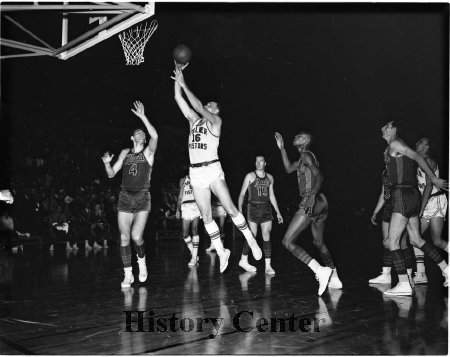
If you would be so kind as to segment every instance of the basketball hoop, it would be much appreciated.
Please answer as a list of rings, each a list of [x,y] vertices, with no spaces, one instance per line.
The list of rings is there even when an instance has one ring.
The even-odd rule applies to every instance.
[[[146,22],[143,27],[142,23],[131,29],[125,31],[119,34],[119,38],[122,44],[123,49],[126,60],[126,65],[138,65],[144,61],[144,55],[143,57],[144,48],[147,42],[157,28],[158,24],[157,20],[153,20],[149,26]]]

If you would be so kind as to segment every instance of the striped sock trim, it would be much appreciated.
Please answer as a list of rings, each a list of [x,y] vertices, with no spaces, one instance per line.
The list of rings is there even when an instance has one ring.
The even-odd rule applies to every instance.
[[[391,253],[389,249],[384,248],[383,251],[383,267],[391,267],[392,265],[392,260]]]
[[[426,242],[420,249],[428,256],[437,264],[439,264],[444,260],[437,250],[437,248],[428,242]]]
[[[263,241],[263,249],[265,258],[271,258],[271,253],[272,249],[271,242],[269,241]]]
[[[406,269],[405,262],[402,252],[400,249],[396,249],[398,250],[393,250],[391,251],[392,261],[398,275],[406,275],[407,273]]]
[[[120,252],[124,268],[132,267],[131,266],[131,246],[129,245],[125,246],[120,246]]]
[[[209,223],[204,225],[207,232],[210,237],[211,241],[215,240],[220,238],[220,232],[219,228],[215,222],[214,220]]]
[[[134,244],[136,252],[137,253],[139,258],[141,258],[145,257],[145,243],[143,243],[143,244],[139,246],[136,243]]]

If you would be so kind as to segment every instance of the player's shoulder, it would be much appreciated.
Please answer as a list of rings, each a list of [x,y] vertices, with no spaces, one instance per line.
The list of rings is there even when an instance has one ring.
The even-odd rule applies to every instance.
[[[301,151],[300,157],[302,161],[302,162],[307,163],[315,163],[315,157],[311,152],[307,151],[303,151],[302,153]]]
[[[122,150],[120,154],[120,157],[125,158],[125,156],[129,154],[131,151],[131,149],[130,148],[126,148]]]
[[[248,181],[252,181],[256,179],[256,173],[253,171],[249,172],[248,172],[246,176],[246,178]]]
[[[435,170],[437,166],[437,162],[432,158],[431,157],[427,157],[426,160],[428,164],[432,170]]]

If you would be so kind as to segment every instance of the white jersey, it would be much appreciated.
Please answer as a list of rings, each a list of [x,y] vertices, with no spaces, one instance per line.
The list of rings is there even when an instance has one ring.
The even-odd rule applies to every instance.
[[[186,176],[182,190],[183,190],[182,199],[182,203],[191,202],[195,202],[193,191],[193,190],[189,176]]]
[[[423,195],[424,190],[426,185],[426,175],[419,166],[417,169],[417,173],[418,187],[422,195]],[[437,178],[439,178],[439,169],[437,165],[434,173]],[[433,184],[433,188],[431,194],[432,195],[439,191],[438,190]]]
[[[218,160],[218,153],[219,139],[221,138],[213,134],[209,129],[207,120],[203,118],[199,119],[193,124],[189,138],[189,145],[188,143],[189,151],[190,163],[195,164],[214,160]]]

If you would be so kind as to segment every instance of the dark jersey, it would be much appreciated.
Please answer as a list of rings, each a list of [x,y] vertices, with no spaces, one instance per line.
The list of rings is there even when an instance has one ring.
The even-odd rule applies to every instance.
[[[142,150],[140,153],[134,153],[130,150],[125,159],[123,165],[122,186],[121,184],[122,189],[130,191],[148,191],[150,187],[150,182],[152,170],[152,166],[148,162]]]
[[[297,169],[297,176],[300,196],[309,195],[309,194],[314,186],[316,182],[316,177],[312,173],[308,166],[307,167],[300,158]],[[320,165],[315,155],[310,151],[306,151],[303,153],[308,153],[313,157],[314,163],[317,167]]]
[[[266,203],[270,202],[269,189],[271,183],[267,175],[261,178],[255,173],[256,177],[255,180],[248,185],[248,195],[249,193],[248,202],[251,203]]]
[[[417,187],[417,165],[415,161],[404,155],[396,157],[392,157],[389,153],[389,145],[385,151],[385,159],[386,169],[388,173],[390,181],[393,186],[398,186],[400,185]],[[396,139],[402,141],[404,141],[400,139]]]
[[[391,187],[392,185],[390,181],[389,176],[386,169],[384,169],[382,173],[382,180],[384,195],[384,200],[386,201],[391,199]]]

